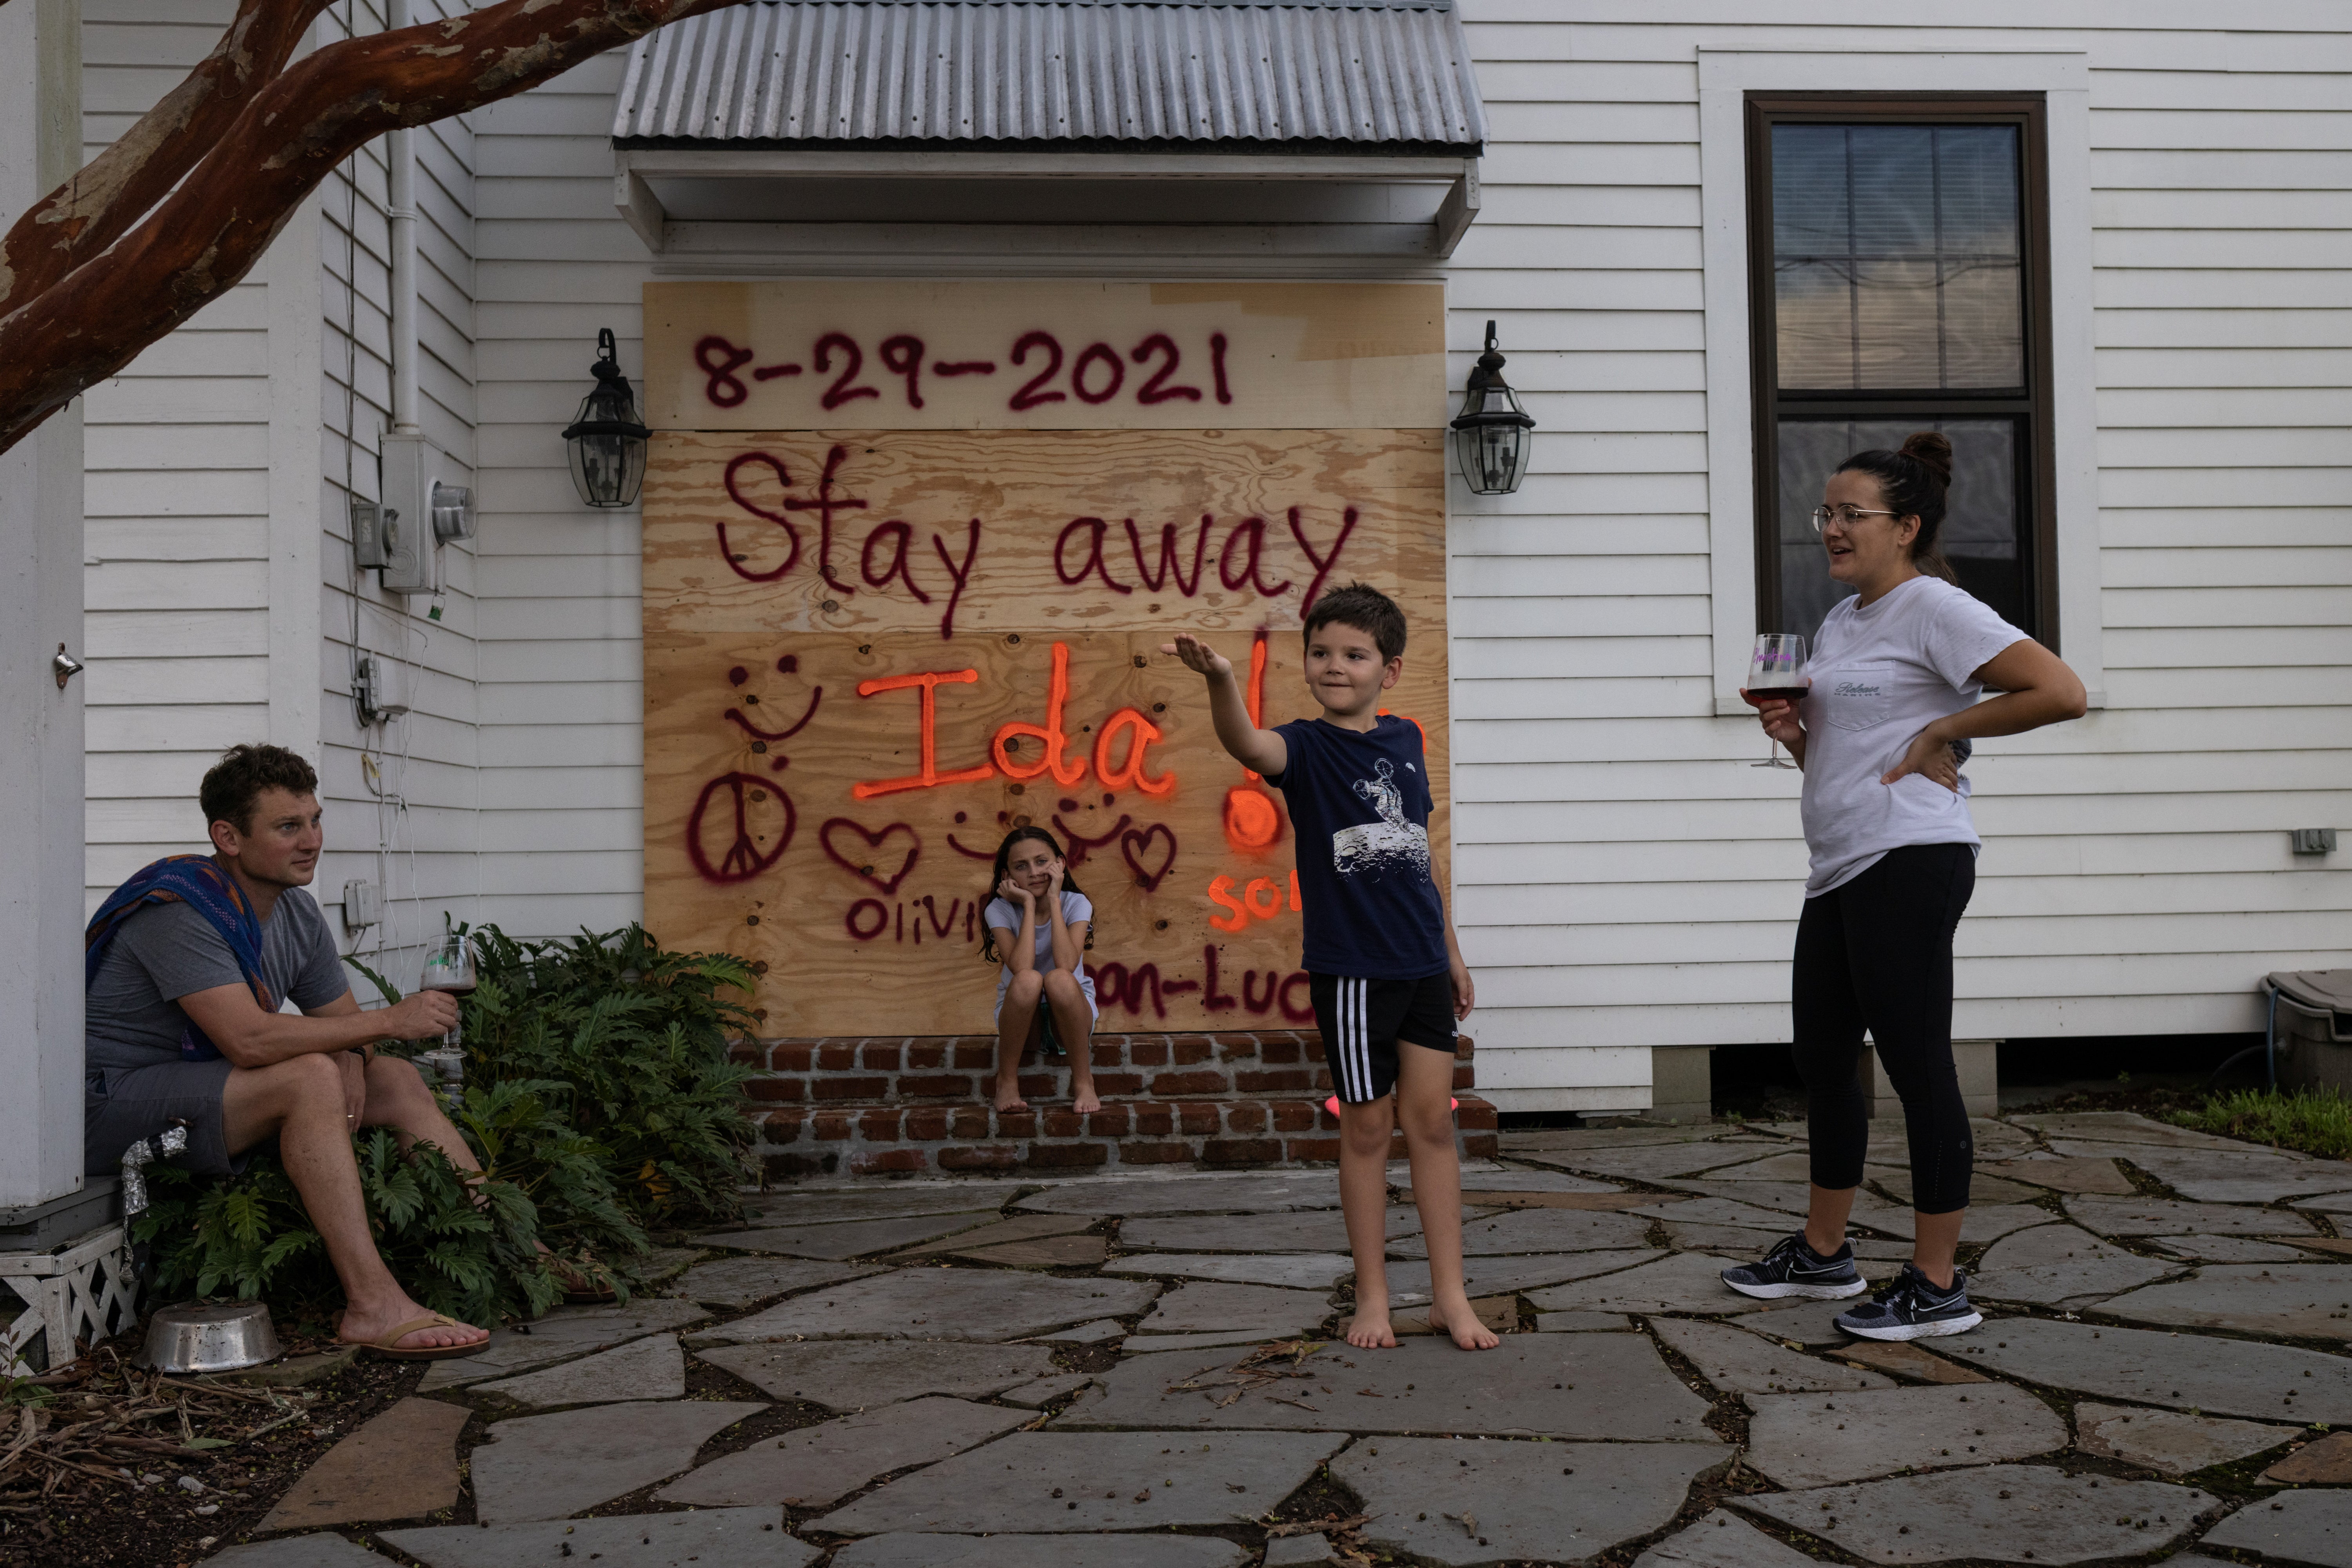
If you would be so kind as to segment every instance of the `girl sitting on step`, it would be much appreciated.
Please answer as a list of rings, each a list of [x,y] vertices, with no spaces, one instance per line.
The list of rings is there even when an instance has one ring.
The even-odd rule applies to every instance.
[[[982,959],[1001,963],[996,1010],[999,1049],[993,1100],[998,1111],[1026,1110],[1017,1081],[1023,1056],[1031,1047],[1065,1052],[1069,1058],[1074,1110],[1084,1115],[1101,1109],[1092,1079],[1090,1040],[1097,1010],[1093,977],[1087,973],[1082,954],[1091,947],[1092,904],[1068,876],[1061,847],[1052,834],[1036,826],[1012,829],[995,853],[991,897],[983,908]]]

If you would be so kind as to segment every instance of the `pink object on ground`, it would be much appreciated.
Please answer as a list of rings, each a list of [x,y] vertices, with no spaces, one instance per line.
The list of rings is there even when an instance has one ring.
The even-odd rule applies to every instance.
[[[1335,1095],[1327,1099],[1325,1108],[1336,1120],[1341,1114],[1341,1103]],[[1449,1097],[1449,1110],[1458,1110],[1459,1100]]]

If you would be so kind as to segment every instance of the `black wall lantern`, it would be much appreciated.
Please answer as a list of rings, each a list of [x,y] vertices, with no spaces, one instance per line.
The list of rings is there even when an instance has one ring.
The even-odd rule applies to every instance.
[[[1485,351],[1469,374],[1462,412],[1451,424],[1459,470],[1472,491],[1478,494],[1509,494],[1518,489],[1527,466],[1534,424],[1501,375],[1506,358],[1497,351],[1496,322],[1486,322]]]
[[[591,367],[598,383],[583,400],[574,423],[562,433],[569,450],[569,466],[577,489],[586,505],[602,508],[625,507],[637,501],[646,468],[648,430],[638,419],[630,385],[619,368],[614,333],[606,328],[598,336],[599,360]]]

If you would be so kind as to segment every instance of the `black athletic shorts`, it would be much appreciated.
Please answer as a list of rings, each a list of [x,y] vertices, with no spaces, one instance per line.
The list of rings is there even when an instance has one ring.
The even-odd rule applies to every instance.
[[[1416,980],[1366,979],[1310,973],[1310,994],[1327,1062],[1332,1072],[1339,1100],[1350,1104],[1368,1104],[1391,1093],[1399,1076],[1399,1041],[1452,1055],[1456,1038],[1450,976],[1444,973]]]

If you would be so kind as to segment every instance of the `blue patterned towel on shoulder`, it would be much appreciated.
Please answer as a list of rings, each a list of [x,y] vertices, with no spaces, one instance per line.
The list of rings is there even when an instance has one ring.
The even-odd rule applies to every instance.
[[[183,901],[203,915],[226,942],[263,1011],[277,1012],[278,1005],[261,969],[262,922],[247,895],[211,857],[182,854],[158,860],[133,875],[103,902],[86,927],[85,985],[92,983],[124,920],[139,910],[158,902]],[[192,1019],[185,1026],[181,1043],[182,1058],[192,1061],[217,1060],[221,1053]]]

